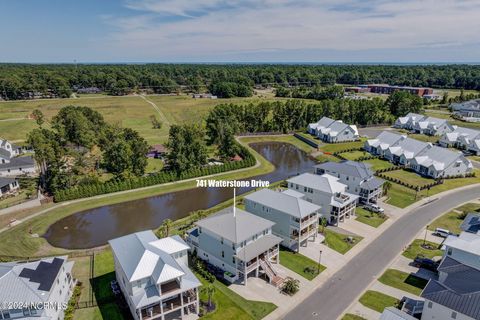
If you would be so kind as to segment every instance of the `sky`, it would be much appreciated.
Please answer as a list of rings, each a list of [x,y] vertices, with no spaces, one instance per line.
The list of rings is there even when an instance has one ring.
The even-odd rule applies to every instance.
[[[344,62],[383,63],[388,62],[411,63],[451,63],[480,62],[480,0],[242,0],[0,0],[0,62],[54,62],[58,63],[123,62],[313,62],[323,63]]]

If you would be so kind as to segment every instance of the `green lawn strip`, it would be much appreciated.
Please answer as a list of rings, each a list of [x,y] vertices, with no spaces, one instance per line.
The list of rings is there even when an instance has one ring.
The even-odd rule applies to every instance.
[[[377,291],[369,290],[364,294],[363,294],[359,301],[364,306],[376,311],[380,313],[387,307],[395,306],[399,301],[399,300],[391,296],[382,293]]]
[[[366,320],[366,319],[360,316],[353,314],[348,313],[344,315],[341,320]]]
[[[364,161],[363,162],[370,164],[373,171],[377,171],[382,169],[386,169],[392,167],[393,165],[388,161],[377,158],[376,159],[372,159]]]
[[[0,252],[4,255],[30,257],[37,255],[41,249],[42,255],[49,255],[64,254],[68,252],[66,249],[51,247],[43,237],[32,237],[29,232],[30,230],[35,234],[43,235],[47,230],[50,225],[61,219],[74,213],[106,205],[114,204],[132,200],[140,199],[195,187],[196,181],[185,181],[167,185],[159,185],[151,188],[136,190],[131,192],[112,194],[104,197],[87,199],[72,204],[64,203],[59,205],[54,209],[46,213],[31,219],[28,222],[20,224],[10,229],[0,233]],[[249,148],[261,165],[257,168],[231,173],[218,174],[215,178],[219,180],[236,179],[240,179],[267,173],[274,170],[274,166],[254,150]],[[254,143],[255,139],[248,138]],[[42,206],[38,211],[43,210]]]
[[[331,230],[325,228],[324,232],[325,240],[325,244],[330,248],[342,254],[344,254],[347,252],[360,241],[364,238],[357,236],[352,236],[354,242],[352,243],[347,242],[346,240],[348,236],[343,234],[337,233]]]
[[[389,218],[386,216],[381,217],[379,214],[371,212],[363,208],[357,206],[356,210],[356,214],[357,216],[356,220],[376,228],[379,226]]]
[[[348,152],[340,153],[340,157],[341,156],[348,160],[356,161],[358,159],[362,157],[371,156],[371,154],[364,151],[350,151]]]
[[[216,290],[212,299],[216,306],[216,310],[202,317],[202,319],[210,319],[214,320],[219,319],[253,319],[258,320],[263,318],[277,308],[273,303],[247,300],[228,288],[226,285],[217,280],[215,280],[213,284]],[[202,282],[203,286],[211,285],[197,273],[197,278]],[[208,301],[207,294],[201,291],[200,298],[203,301]]]
[[[116,303],[110,303],[102,305],[101,307],[84,308],[80,309],[76,309],[74,315],[74,320],[82,320],[86,319],[91,320],[123,320],[124,318],[118,307]]]
[[[92,297],[91,298],[91,293],[90,274],[91,266],[90,262],[91,260],[89,256],[82,257],[74,257],[69,260],[74,262],[72,273],[73,277],[79,281],[82,285],[81,293],[78,301],[82,302],[83,301],[90,301]]]
[[[423,279],[411,274],[397,270],[393,269],[389,269],[377,280],[384,284],[419,296],[421,292],[426,285],[428,280]]]
[[[320,150],[324,152],[331,153],[337,152],[349,149],[359,148],[363,147],[364,143],[366,139],[362,139],[358,141],[348,142],[336,143],[326,144],[320,147]]]
[[[463,205],[456,208],[455,208],[456,210],[468,213],[473,212],[480,212],[480,204],[478,203],[467,203]]]
[[[314,136],[308,133],[300,132],[295,133],[313,142],[314,143],[318,144],[322,144],[323,142]]]
[[[433,179],[425,178],[413,172],[405,170],[393,170],[395,171],[391,171],[382,173],[382,174],[392,178],[397,179],[407,184],[415,186],[422,186],[433,183],[434,181]]]
[[[431,246],[436,249],[432,250],[426,249],[422,247],[423,241],[424,243],[423,239],[415,239],[402,254],[404,256],[410,259],[414,259],[419,255],[421,255],[427,258],[431,258],[443,255],[443,251],[439,249],[439,244],[427,241],[425,241],[425,244]]]
[[[409,134],[408,137],[413,139],[425,142],[435,143],[438,142],[439,138],[438,136],[430,136],[422,134]]]
[[[283,142],[291,144],[308,154],[316,149],[292,135],[279,135],[277,136],[273,135],[271,136],[261,136],[241,137],[241,141],[246,144],[258,142]]]
[[[280,253],[280,264],[285,267],[293,271],[306,279],[311,280],[315,278],[319,273],[316,271],[320,268],[320,273],[326,269],[326,267],[322,265],[319,267],[318,263],[311,259],[299,253],[294,252],[281,248]],[[305,268],[310,268],[315,271],[311,273],[309,272],[305,272]]]
[[[329,154],[320,154],[315,157],[318,161],[323,163],[324,162],[340,162],[341,160],[339,158]]]

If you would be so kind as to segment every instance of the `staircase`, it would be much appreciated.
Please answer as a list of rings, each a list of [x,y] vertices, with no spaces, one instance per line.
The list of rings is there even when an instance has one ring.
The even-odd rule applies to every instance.
[[[260,265],[263,270],[268,277],[270,281],[270,283],[276,287],[279,287],[284,281],[284,279],[277,274],[270,262],[264,259],[260,259]]]

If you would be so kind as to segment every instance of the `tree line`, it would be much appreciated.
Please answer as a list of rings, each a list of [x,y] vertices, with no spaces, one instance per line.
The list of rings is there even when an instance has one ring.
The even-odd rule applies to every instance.
[[[274,86],[289,87],[305,86],[309,87],[333,85],[337,83],[342,84],[387,83],[393,85],[421,86],[441,88],[459,88],[480,90],[480,65],[409,65],[405,66],[391,65],[282,65],[248,64],[215,65],[199,64],[136,64],[132,65],[122,64],[115,65],[81,64],[77,65],[69,64],[36,65],[32,64],[0,64],[0,94],[3,99],[9,100],[33,98],[38,94],[42,97],[67,97],[79,89],[93,87],[112,95],[123,95],[141,89],[154,93],[175,93],[180,91],[197,92],[209,90],[220,97],[241,96],[250,96],[253,86]]]

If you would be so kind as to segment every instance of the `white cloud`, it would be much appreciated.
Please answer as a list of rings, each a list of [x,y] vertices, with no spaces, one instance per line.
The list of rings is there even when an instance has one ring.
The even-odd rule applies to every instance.
[[[110,17],[106,20],[118,27],[117,31],[110,35],[109,44],[118,49],[148,52],[150,58],[165,59],[192,57],[213,57],[223,55],[270,51],[313,50],[337,50],[344,51],[367,50],[399,50],[425,48],[460,48],[474,43],[478,45],[478,30],[480,30],[480,7],[478,1],[429,0],[406,0],[402,1],[388,0],[363,1],[359,0],[294,1],[284,0],[243,1],[237,0],[143,0],[135,1],[131,0],[126,3],[126,7],[132,9],[132,16],[125,18]]]

